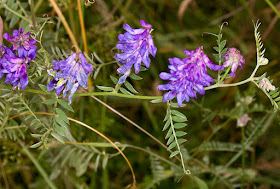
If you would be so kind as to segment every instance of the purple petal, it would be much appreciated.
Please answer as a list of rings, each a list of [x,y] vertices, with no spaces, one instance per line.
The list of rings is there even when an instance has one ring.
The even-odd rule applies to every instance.
[[[149,28],[153,28],[151,27],[153,26],[147,23],[143,20],[140,20],[140,23],[143,27],[151,29]]]
[[[164,72],[161,72],[159,76],[161,79],[165,80],[169,80],[172,76],[172,74]]]

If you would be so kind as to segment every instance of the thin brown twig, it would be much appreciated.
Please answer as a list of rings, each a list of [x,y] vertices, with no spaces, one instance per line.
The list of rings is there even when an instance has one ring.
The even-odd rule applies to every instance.
[[[3,43],[3,21],[0,15],[0,45],[4,44]]]
[[[113,112],[121,117],[127,121],[140,130],[150,137],[159,144],[163,147],[168,151],[171,153],[172,153],[172,151],[168,149],[169,148],[160,141],[144,129],[142,127],[135,123],[131,120],[113,108],[96,97],[94,96],[89,96],[94,99],[109,109]],[[181,162],[181,161],[176,155],[175,158]]]
[[[82,13],[81,4],[80,0],[77,0],[78,7],[78,11],[79,15],[80,23],[82,33],[83,43],[85,53],[88,55],[88,50],[86,36],[84,21],[83,15]],[[93,90],[91,78],[89,76],[88,80],[88,84],[89,92],[92,92]]]
[[[66,30],[66,31],[68,34],[70,38],[70,39],[75,47],[76,49],[76,51],[80,51],[79,48],[78,44],[75,37],[74,36],[74,35],[71,30],[64,16],[59,8],[56,3],[55,0],[49,0],[55,11],[60,19]]]

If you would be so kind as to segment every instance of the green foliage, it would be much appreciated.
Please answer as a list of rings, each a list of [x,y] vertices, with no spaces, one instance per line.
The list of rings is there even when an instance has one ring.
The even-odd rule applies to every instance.
[[[166,115],[164,119],[166,122],[163,128],[163,131],[168,130],[166,135],[165,138],[167,141],[168,150],[172,150],[175,146],[176,148],[177,149],[170,154],[170,158],[171,158],[179,154],[180,154],[181,159],[183,167],[185,173],[187,173],[190,171],[186,170],[185,169],[184,164],[184,160],[182,154],[181,147],[180,147],[183,143],[187,141],[187,140],[183,138],[179,138],[185,136],[187,133],[183,131],[179,131],[175,129],[181,129],[183,128],[188,124],[182,123],[187,121],[187,117],[183,114],[177,110],[172,110],[171,107],[171,103],[169,102],[167,102],[167,110]]]

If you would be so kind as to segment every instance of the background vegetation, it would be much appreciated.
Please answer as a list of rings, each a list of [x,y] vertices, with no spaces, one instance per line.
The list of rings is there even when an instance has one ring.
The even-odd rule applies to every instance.
[[[64,109],[67,116],[88,124],[119,144],[132,166],[136,176],[138,188],[205,188],[204,183],[210,188],[239,188],[242,182],[247,183],[245,188],[280,188],[279,112],[273,113],[273,107],[267,97],[253,84],[246,84],[242,86],[210,90],[179,109],[188,119],[188,126],[183,129],[188,133],[184,138],[188,141],[183,144],[186,167],[191,169],[193,177],[177,174],[181,164],[176,158],[169,158],[170,153],[151,138],[122,118],[92,98],[74,96],[72,104],[73,112]],[[258,20],[262,23],[259,30],[262,34],[262,40],[266,49],[266,56],[271,62],[258,70],[259,76],[266,71],[277,87],[279,84],[279,56],[280,30],[279,17],[266,1],[256,0],[238,0],[234,1],[214,0],[210,1],[200,0],[143,0],[139,1],[127,0],[98,0],[94,2],[81,0],[89,55],[95,64],[96,69],[93,75],[90,90],[97,91],[96,85],[115,87],[109,76],[118,77],[116,70],[119,66],[113,61],[119,34],[124,32],[122,26],[125,22],[133,28],[140,28],[139,20],[142,19],[153,26],[154,30],[152,34],[158,51],[156,58],[153,58],[150,69],[139,74],[143,80],[128,80],[141,95],[159,96],[164,94],[156,89],[157,85],[163,83],[158,76],[160,72],[167,71],[168,58],[173,57],[185,58],[184,49],[193,50],[202,45],[205,52],[214,62],[214,48],[217,38],[204,32],[219,33],[222,22],[229,22],[222,28],[223,38],[227,40],[227,47],[239,48],[247,63],[236,74],[235,78],[227,79],[226,83],[237,82],[247,78],[254,69],[256,62],[256,48],[253,22]],[[40,140],[29,133],[40,133],[36,127],[39,121],[46,125],[50,117],[46,115],[38,115],[19,117],[7,121],[10,116],[25,112],[53,112],[52,107],[41,103],[49,96],[5,89],[1,84],[0,109],[1,113],[0,144],[0,184],[2,188],[37,188],[41,187],[74,188],[123,188],[132,183],[132,176],[127,165],[122,156],[103,138],[74,122],[71,122],[64,144],[51,137],[46,142],[47,150],[43,145],[34,149],[28,147]],[[47,76],[45,68],[51,66],[50,60],[64,58],[63,51],[68,54],[75,49],[65,29],[49,1],[38,0],[36,1],[11,0],[2,2],[0,12],[4,22],[4,32],[12,33],[12,30],[21,27],[28,27],[28,19],[36,18],[38,29],[30,28],[35,32],[45,23],[41,40],[44,50],[38,51],[37,63],[32,65],[32,79],[27,88],[41,90],[37,83],[47,84]],[[129,99],[110,96],[97,97],[136,123],[160,141],[166,144],[165,137],[166,132],[162,132],[167,107],[164,103],[153,104],[147,100]],[[77,1],[71,0],[56,0],[80,47],[84,51]],[[246,153],[245,170],[241,170],[242,162],[241,128],[236,127],[236,119],[247,112],[251,118],[246,127]],[[270,1],[280,10],[280,3],[274,0]],[[14,14],[14,12],[23,15],[24,19]]]

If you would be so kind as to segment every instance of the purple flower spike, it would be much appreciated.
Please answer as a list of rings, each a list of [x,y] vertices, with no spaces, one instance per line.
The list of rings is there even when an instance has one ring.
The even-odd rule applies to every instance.
[[[207,56],[203,51],[202,47],[198,47],[195,51],[189,51],[185,50],[185,54],[189,57],[183,59],[175,58],[169,58],[170,66],[169,64],[170,73],[163,72],[159,75],[161,79],[170,81],[166,84],[158,85],[157,89],[162,91],[171,90],[163,95],[163,102],[168,101],[166,100],[171,100],[177,95],[178,106],[181,106],[183,101],[189,102],[189,98],[196,98],[196,92],[202,95],[205,94],[204,86],[211,86],[210,82],[215,81],[207,74],[207,70],[206,66],[213,70],[217,71],[224,68],[221,66],[213,64]]]
[[[5,83],[10,83],[13,85],[13,89],[19,88],[22,90],[24,90],[28,84],[27,67],[30,63],[30,61],[34,59],[36,56],[36,51],[33,49],[26,51],[23,47],[19,47],[18,50],[18,55],[15,55],[13,51],[9,48],[5,48],[5,52],[4,56],[0,61],[0,78],[2,78],[4,74],[6,74],[6,78],[4,82]]]
[[[63,98],[66,98],[68,96],[69,103],[67,104],[71,104],[71,101],[73,96],[77,89],[78,89],[79,85],[86,89],[87,89],[87,82],[88,74],[93,71],[93,66],[87,62],[83,54],[79,53],[77,58],[77,53],[72,53],[67,59],[58,61],[54,61],[52,62],[53,66],[54,66],[52,71],[52,69],[48,70],[49,75],[55,78],[49,82],[47,86],[48,91],[50,91],[54,89],[56,89],[56,94],[59,95],[63,90]],[[69,97],[68,95],[69,93],[70,91],[70,93]]]
[[[232,73],[228,74],[232,76],[235,77],[235,73],[239,65],[242,70],[242,64],[245,64],[245,61],[242,55],[241,55],[239,50],[235,48],[229,48],[224,57],[223,55],[222,58],[225,58],[226,60],[223,65],[223,67],[227,67],[231,66],[231,72]]]
[[[117,45],[116,44],[116,48],[122,51],[122,54],[117,54],[115,55],[115,59],[119,61],[120,64],[124,64],[116,71],[119,73],[123,74],[129,71],[132,67],[134,65],[136,75],[138,73],[139,73],[141,66],[142,61],[146,67],[149,68],[150,64],[149,52],[153,57],[155,57],[157,49],[154,45],[154,43],[151,35],[152,29],[152,25],[148,24],[144,21],[140,19],[140,24],[147,29],[139,28],[141,29],[132,29],[128,24],[124,24],[123,27],[127,32],[118,36],[119,41]],[[122,78],[121,82],[119,79],[119,83],[123,83],[124,82],[126,78],[122,77]]]
[[[31,49],[37,50],[37,48],[34,44],[36,43],[36,40],[34,39],[29,39],[29,37],[31,33],[29,32],[28,32],[25,34],[22,33],[24,32],[23,28],[18,29],[20,30],[14,30],[13,33],[13,38],[10,34],[6,33],[3,35],[6,40],[10,41],[14,45],[10,48],[14,51],[19,49],[18,48],[22,46],[27,51],[29,51]]]

